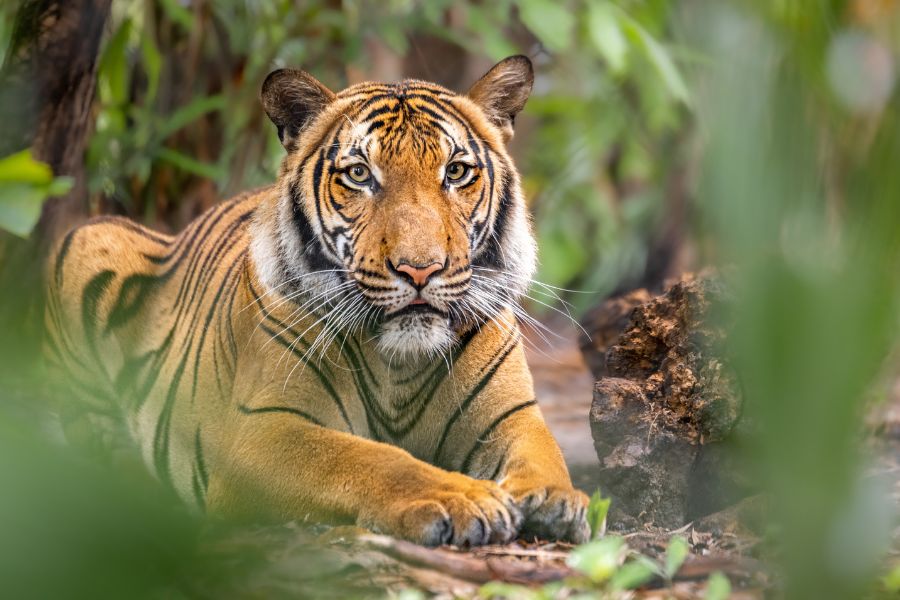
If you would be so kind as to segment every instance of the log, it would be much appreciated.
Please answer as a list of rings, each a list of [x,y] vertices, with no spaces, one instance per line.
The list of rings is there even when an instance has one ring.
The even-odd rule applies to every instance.
[[[491,557],[483,558],[469,553],[430,548],[382,535],[371,534],[357,537],[357,543],[371,550],[376,550],[412,566],[435,570],[458,579],[481,584],[496,580],[522,584],[537,584],[560,580],[573,575],[573,571],[563,564],[543,564],[535,562],[514,561]]]
[[[597,332],[600,341],[582,345],[597,378],[590,418],[594,443],[601,464],[598,478],[602,491],[612,497],[611,522],[632,526],[648,523],[665,528],[677,528],[695,518],[721,509],[748,493],[732,448],[742,433],[742,397],[737,376],[728,363],[726,348],[728,289],[722,279],[711,271],[689,276],[670,284],[664,293],[653,298],[643,289],[610,301],[593,312],[589,332]],[[601,322],[597,315],[606,315],[610,318]]]

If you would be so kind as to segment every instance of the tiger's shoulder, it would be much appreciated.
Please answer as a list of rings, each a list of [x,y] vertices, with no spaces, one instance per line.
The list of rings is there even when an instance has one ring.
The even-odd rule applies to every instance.
[[[203,298],[194,292],[200,285],[201,274],[206,283],[224,277],[220,274],[231,265],[232,272],[242,264],[240,258],[248,246],[247,227],[256,208],[272,187],[245,193],[212,207],[192,221],[181,233],[173,236],[158,232],[123,217],[108,216],[95,218],[69,231],[53,249],[45,266],[46,288],[45,326],[51,342],[66,337],[71,338],[73,348],[100,346],[107,336],[135,323],[146,323],[151,315],[155,327],[168,328],[164,315],[172,311],[161,311],[157,305],[161,302],[175,306],[190,306],[192,298]]]
[[[142,273],[151,274],[180,266],[193,253],[203,253],[208,243],[224,233],[233,239],[242,237],[251,215],[262,200],[274,190],[271,186],[244,193],[211,207],[191,222],[179,234],[171,235],[154,230],[125,217],[115,216],[96,217],[70,230],[54,247],[45,266],[46,283],[50,289],[76,291],[94,281],[96,286],[107,280],[129,273]]]

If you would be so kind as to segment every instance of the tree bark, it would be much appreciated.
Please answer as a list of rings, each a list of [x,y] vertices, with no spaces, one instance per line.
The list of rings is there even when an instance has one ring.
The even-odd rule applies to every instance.
[[[92,107],[96,88],[97,59],[104,29],[109,15],[111,0],[24,0],[16,15],[11,43],[0,77],[0,109],[6,130],[0,138],[0,157],[30,147],[35,158],[49,164],[55,175],[73,176],[75,184],[66,196],[49,199],[45,204],[35,234],[40,244],[45,245],[88,214],[88,195],[83,156],[93,127]]]
[[[98,55],[112,0],[23,0],[17,12],[6,60],[0,71],[0,157],[31,147],[33,157],[49,164],[55,176],[71,176],[75,183],[66,195],[45,201],[39,221],[29,240],[24,241],[0,231],[0,288],[6,292],[0,300],[0,325],[11,342],[0,347],[0,357],[8,374],[15,377],[20,370],[16,365],[29,365],[40,345],[43,261],[52,243],[68,229],[88,216],[88,192],[84,155],[94,124],[92,108],[96,89]]]

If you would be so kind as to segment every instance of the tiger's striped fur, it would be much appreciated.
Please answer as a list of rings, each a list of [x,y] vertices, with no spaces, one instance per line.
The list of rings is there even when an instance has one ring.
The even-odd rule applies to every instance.
[[[121,422],[155,474],[187,501],[224,515],[348,521],[423,543],[477,544],[508,540],[520,533],[582,541],[587,535],[585,495],[573,489],[561,454],[538,411],[515,317],[516,303],[534,269],[534,247],[515,169],[505,149],[514,115],[525,103],[532,81],[530,61],[517,56],[499,63],[463,97],[429,83],[360,84],[335,95],[306,73],[278,70],[263,85],[263,103],[288,152],[275,185],[212,207],[175,238],[156,233],[122,218],[99,218],[72,231],[61,241],[48,267],[48,358],[60,369],[72,397],[66,419],[73,431],[88,420],[108,434]]]

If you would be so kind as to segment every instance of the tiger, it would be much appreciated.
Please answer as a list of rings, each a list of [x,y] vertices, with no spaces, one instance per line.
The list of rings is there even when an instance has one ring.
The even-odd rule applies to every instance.
[[[517,170],[507,150],[515,119],[531,93],[534,76],[529,58],[517,55],[498,62],[463,95],[422,80],[358,83],[336,94],[304,70],[280,69],[267,75],[259,99],[285,150],[275,184],[214,205],[173,237],[119,216],[97,217],[63,235],[46,265],[47,359],[66,387],[60,417],[67,435],[114,444],[123,436],[154,477],[191,507],[222,518],[253,521],[343,523],[426,545],[479,546],[527,537],[578,543],[588,540],[587,495],[573,487],[561,450],[542,418],[524,353],[520,302],[536,269],[536,245]]]

